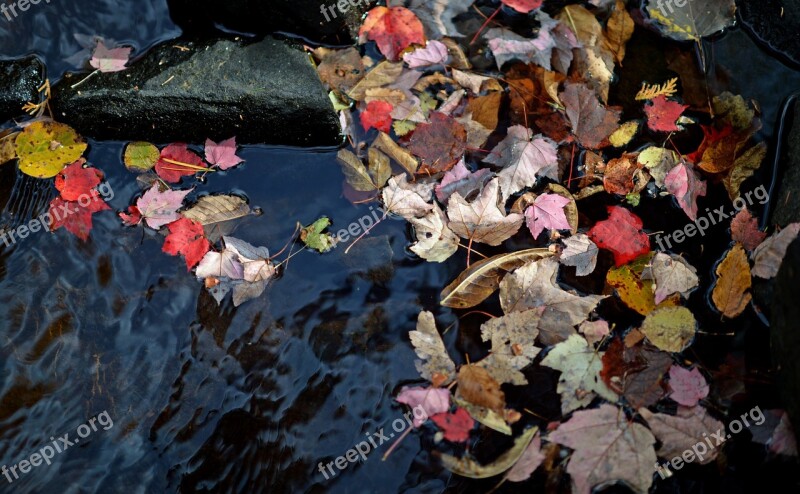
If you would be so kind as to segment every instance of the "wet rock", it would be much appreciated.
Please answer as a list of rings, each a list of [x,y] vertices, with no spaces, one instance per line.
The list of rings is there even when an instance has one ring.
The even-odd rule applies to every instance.
[[[779,178],[778,194],[771,201],[775,208],[772,217],[772,223],[783,227],[790,223],[800,221],[800,202],[796,199],[800,197],[800,103],[796,103],[794,109],[794,119],[785,144],[784,154],[787,158],[782,174]]]
[[[175,23],[192,35],[202,35],[211,31],[216,24],[235,31],[259,34],[269,34],[277,32],[284,32],[299,35],[315,41],[337,44],[348,44],[355,40],[362,16],[376,0],[229,0],[222,2],[215,0],[168,0],[170,15]]]
[[[800,28],[800,0],[737,0],[736,3],[744,28],[762,44],[796,64],[800,64],[800,37],[796,36]]]
[[[6,61],[0,61],[0,122],[23,115],[22,106],[29,101],[39,102],[38,89],[44,82],[45,66],[37,57],[31,56],[22,59]]]
[[[238,142],[310,146],[338,145],[341,141],[338,118],[314,69],[303,52],[273,38],[252,42],[238,38],[200,41],[172,40],[156,46],[124,71],[112,73],[98,73],[82,82],[87,74],[67,74],[53,89],[51,104],[55,118],[74,127],[83,135],[97,139],[202,142],[208,137],[216,140],[236,136]]]
[[[800,430],[797,424],[800,424],[800,360],[797,355],[800,350],[800,306],[797,302],[797,287],[800,282],[800,238],[792,243],[788,250],[776,279],[775,295],[773,299],[771,325],[771,344],[775,362],[779,370],[778,377],[784,404],[797,434]]]

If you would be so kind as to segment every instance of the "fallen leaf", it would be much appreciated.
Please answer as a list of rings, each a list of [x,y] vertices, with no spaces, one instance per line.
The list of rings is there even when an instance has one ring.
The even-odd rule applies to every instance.
[[[359,31],[359,40],[362,44],[369,40],[375,41],[381,53],[390,61],[396,61],[401,53],[412,44],[425,45],[425,38],[423,26],[412,10],[402,7],[388,7],[378,6],[369,11]]]
[[[416,14],[423,24],[428,37],[432,39],[437,39],[444,36],[463,37],[464,35],[459,32],[453,21],[455,17],[468,11],[475,0],[409,0],[408,7]]]
[[[672,365],[669,372],[669,387],[671,391],[669,397],[674,401],[681,405],[688,407],[693,407],[697,405],[699,401],[707,397],[709,393],[709,386],[699,369],[695,367],[690,370],[677,365]]]
[[[634,408],[653,405],[663,398],[665,391],[662,379],[672,363],[672,358],[668,353],[654,350],[639,343],[628,348],[620,338],[615,338],[607,348],[603,356],[603,369],[600,374],[605,383],[614,391],[624,396],[630,405]]]
[[[667,352],[682,352],[693,342],[697,328],[697,323],[691,311],[684,307],[661,307],[647,315],[640,330],[656,347]]]
[[[740,197],[740,191],[741,185],[759,169],[766,156],[767,150],[767,143],[761,142],[745,151],[742,155],[736,158],[733,168],[729,172],[728,176],[723,179],[723,183],[732,201]]]
[[[677,416],[651,412],[645,408],[640,409],[639,412],[661,444],[657,452],[658,456],[670,460],[675,457],[679,457],[687,451],[692,452],[695,445],[703,444],[702,438],[725,429],[724,424],[710,416],[703,407],[695,407],[685,411],[685,415]],[[716,447],[712,447],[701,457],[696,455],[696,462],[701,465],[710,463],[716,458],[720,450]]]
[[[598,251],[598,247],[584,234],[579,234],[563,240],[566,247],[562,252],[559,258],[559,262],[564,265],[576,267],[576,276],[586,276],[592,273],[596,266]]]
[[[521,482],[529,479],[533,473],[545,460],[545,455],[541,450],[541,437],[537,434],[530,443],[521,456],[514,464],[512,468],[507,471],[503,479],[511,482]]]
[[[409,332],[409,337],[417,355],[420,359],[414,363],[421,376],[437,386],[448,385],[455,377],[455,365],[447,352],[436,326],[433,314],[427,311],[421,311],[418,318],[416,329]]]
[[[521,13],[526,14],[542,6],[543,0],[501,0],[502,3],[508,6]]]
[[[505,406],[505,396],[498,383],[485,368],[475,364],[467,364],[460,367],[457,377],[457,395],[461,398],[475,405],[487,408],[501,414]]]
[[[520,371],[529,365],[540,351],[534,344],[538,334],[538,328],[541,312],[536,310],[509,313],[504,316],[491,319],[481,326],[481,337],[484,342],[491,341],[490,355],[475,364],[485,368],[495,380],[502,384],[524,385],[529,383]]]
[[[183,255],[188,270],[190,270],[201,261],[210,248],[210,242],[204,237],[203,226],[199,223],[188,218],[182,217],[168,225],[169,233],[166,238],[162,248],[163,252],[174,256]]]
[[[698,177],[696,172],[685,163],[681,163],[671,169],[666,176],[664,182],[668,192],[676,197],[678,203],[682,209],[693,222],[697,219],[697,196],[706,196],[706,183]]]
[[[323,216],[310,225],[303,227],[300,231],[300,239],[307,247],[322,253],[329,251],[333,246],[335,242],[334,237],[329,233],[322,232],[331,225],[330,219]]]
[[[491,28],[484,34],[488,41],[488,45],[496,62],[499,71],[505,63],[514,60],[529,63],[534,63],[549,70],[551,66],[552,51],[556,46],[555,40],[547,27],[540,29],[536,39],[527,39],[506,28]]]
[[[627,11],[625,3],[621,0],[616,0],[616,4],[609,18],[604,31],[605,36],[604,40],[605,46],[613,53],[617,63],[621,64],[625,57],[626,51],[626,44],[630,39],[634,31],[635,24],[633,19]]]
[[[238,255],[233,251],[226,249],[221,252],[210,251],[205,254],[199,263],[196,268],[195,274],[197,278],[202,279],[212,277],[216,278],[223,277],[234,279],[244,279],[244,268],[238,259]]]
[[[520,125],[509,127],[507,136],[495,147],[484,161],[502,167],[498,177],[504,203],[510,196],[526,187],[531,187],[536,184],[537,177],[546,177],[557,180],[558,174],[557,146],[555,142],[541,134],[534,136],[532,131]]]
[[[475,422],[469,414],[464,408],[457,408],[455,412],[451,413],[442,413],[431,416],[431,420],[443,431],[445,439],[452,442],[466,442],[469,438],[469,433],[474,426]]]
[[[619,126],[619,112],[610,110],[601,104],[594,92],[583,84],[566,84],[564,91],[560,93],[560,98],[566,108],[566,113],[574,134],[581,145],[589,149],[597,149]]]
[[[255,288],[251,289],[239,288],[243,291],[240,296],[237,296],[237,287],[234,287],[234,305],[239,305],[236,298],[241,298],[242,301],[259,296],[263,290],[265,285],[257,285],[257,283],[266,283],[272,279],[276,271],[270,259],[269,250],[265,247],[256,247],[240,239],[224,235],[223,240],[225,245],[225,249],[234,252],[244,269],[243,274],[243,280]]]
[[[595,295],[581,296],[567,292],[557,285],[558,263],[556,259],[547,257],[536,261],[530,261],[507,276],[500,282],[500,300],[504,313],[508,313],[540,307],[544,307],[544,317],[554,317],[573,326],[577,325],[586,320],[591,312],[604,296]]]
[[[640,153],[637,159],[639,163],[643,164],[654,179],[657,186],[661,187],[665,187],[665,180],[667,175],[678,163],[680,158],[678,154],[674,151],[659,147],[651,146]]]
[[[643,274],[650,264],[653,257],[652,253],[648,255],[644,255],[625,265],[610,269],[606,276],[606,283],[615,289],[616,293],[626,306],[643,316],[645,316],[651,312],[658,306],[675,306],[680,304],[680,295],[674,295],[659,304],[655,304],[655,287],[652,279],[644,279]]]
[[[626,122],[623,124],[608,137],[609,141],[614,147],[621,148],[630,143],[639,131],[639,122],[634,120]]]
[[[409,185],[405,175],[398,175],[390,179],[382,191],[382,195],[385,211],[398,215],[408,220],[412,218],[420,218],[424,217],[434,209],[433,205],[429,203],[416,191]]]
[[[321,80],[328,85],[331,89],[345,93],[355,86],[364,76],[365,69],[359,52],[354,46],[339,50],[330,50],[323,56],[320,64],[318,65],[317,70]]]
[[[160,151],[156,146],[148,142],[132,142],[126,145],[123,156],[123,160],[125,165],[128,170],[140,173],[145,172],[153,168],[160,158]]]
[[[474,193],[478,193],[493,176],[490,170],[486,169],[482,169],[472,172],[466,167],[463,158],[452,169],[445,173],[440,183],[435,186],[436,198],[443,204],[447,204],[451,195],[455,192],[458,192],[462,198],[471,198]]]
[[[66,201],[77,201],[83,196],[88,196],[95,187],[100,184],[104,177],[101,171],[92,167],[84,167],[85,159],[79,159],[79,160],[61,170],[55,177],[55,188],[60,192],[60,196]]]
[[[553,230],[565,229],[569,230],[571,228],[564,213],[564,208],[570,201],[568,199],[556,194],[543,194],[536,197],[532,206],[528,207],[525,212],[526,223],[534,239],[537,239],[544,229]]]
[[[387,61],[383,61],[373,68],[347,93],[352,100],[361,101],[365,99],[369,90],[386,86],[396,81],[403,72],[404,67],[402,63],[395,63]]]
[[[647,273],[642,276],[643,279],[653,279],[655,282],[655,303],[659,304],[675,293],[679,293],[685,297],[687,297],[690,291],[697,287],[699,283],[696,269],[679,256],[661,253],[657,253],[653,259],[650,267]]]
[[[439,112],[433,112],[430,116],[430,123],[419,124],[410,139],[408,148],[416,156],[422,159],[422,167],[417,171],[421,173],[428,173],[433,174],[451,169],[464,155],[466,140],[466,129],[452,117]]]
[[[767,236],[766,232],[759,230],[759,220],[752,216],[748,209],[744,208],[738,212],[731,222],[731,233],[733,241],[741,243],[744,248],[749,251],[753,251],[765,240]]]
[[[210,139],[206,139],[205,144],[205,158],[208,163],[222,170],[226,170],[235,166],[244,161],[243,159],[236,155],[237,146],[235,137],[231,138],[217,143]]]
[[[180,216],[177,212],[183,205],[183,200],[193,190],[174,190],[168,189],[164,191],[160,190],[159,184],[155,184],[150,188],[136,201],[136,207],[142,218],[150,228],[157,229],[174,221],[178,220]]]
[[[372,147],[383,152],[406,170],[412,177],[417,171],[419,164],[414,156],[406,150],[398,145],[394,140],[385,133],[379,131],[379,135],[373,143]]]
[[[750,268],[746,254],[741,244],[736,244],[726,255],[722,262],[718,265],[715,271],[717,276],[712,293],[712,300],[717,309],[726,317],[731,318],[738,316],[745,310],[752,297],[749,291],[752,282]]]
[[[446,45],[439,41],[435,40],[429,40],[425,48],[418,48],[412,52],[403,54],[403,59],[410,68],[426,67],[434,65],[445,65],[450,56]]]
[[[477,242],[497,246],[515,234],[519,229],[523,221],[523,215],[512,213],[507,215],[498,206],[499,181],[496,177],[486,185],[478,198],[471,202],[467,202],[456,192],[452,194],[447,207],[447,214],[450,221],[449,228],[463,238]]]
[[[373,128],[383,132],[390,132],[392,123],[391,113],[393,109],[393,105],[384,101],[371,101],[367,103],[367,108],[360,113],[360,118],[362,125],[366,131]]]
[[[664,95],[660,95],[645,103],[644,110],[648,119],[647,121],[649,129],[656,132],[677,132],[683,129],[675,123],[689,106],[672,101],[667,100]]]
[[[574,333],[566,340],[554,346],[541,362],[542,365],[561,371],[557,388],[558,392],[561,396],[561,410],[564,415],[583,407],[587,406],[598,396],[615,403],[619,397],[599,378],[602,367],[603,352],[596,352],[583,336]]]
[[[214,242],[232,231],[236,221],[251,215],[251,210],[247,200],[237,195],[229,194],[203,196],[192,206],[183,211],[183,216],[200,224],[204,227],[205,234],[208,239]]]
[[[766,279],[770,279],[776,276],[778,272],[789,246],[797,237],[800,232],[800,223],[793,223],[788,225],[778,233],[772,235],[757,247],[753,253],[754,266],[752,272],[753,276]]]
[[[609,219],[596,223],[589,231],[589,237],[598,247],[611,251],[614,255],[615,263],[617,267],[627,263],[650,251],[650,243],[648,235],[641,231],[643,224],[640,218],[622,206],[608,206]]]
[[[458,249],[459,239],[447,226],[447,219],[444,213],[438,205],[434,203],[434,210],[421,218],[409,218],[410,222],[414,228],[417,242],[410,246],[410,250],[422,258],[430,262],[443,262],[452,256]]]
[[[523,456],[532,440],[538,431],[538,427],[533,427],[524,431],[519,437],[515,439],[514,444],[511,448],[503,453],[492,462],[485,465],[479,463],[473,458],[466,454],[460,458],[445,454],[440,455],[441,462],[446,469],[458,475],[465,477],[479,479],[486,478],[498,475],[510,469]]]
[[[601,341],[611,333],[607,321],[601,320],[595,321],[585,321],[579,325],[578,329],[581,334],[583,334],[590,346]]]
[[[415,428],[419,427],[423,424],[431,417],[437,414],[447,412],[450,407],[450,390],[442,388],[403,387],[396,398],[397,402],[405,404],[412,408],[414,412],[413,417],[413,425]],[[420,415],[417,414],[416,410],[420,410]]]
[[[188,176],[193,175],[207,167],[201,158],[189,149],[187,145],[182,143],[175,143],[168,146],[161,150],[160,158],[155,166],[156,173],[165,181],[171,183],[175,183],[179,182],[183,176]]]
[[[98,41],[90,60],[90,65],[99,71],[104,73],[111,72],[116,72],[125,70],[125,66],[129,59],[132,51],[131,47],[124,47],[109,49],[104,45],[103,41]]]
[[[642,167],[637,160],[637,155],[625,153],[619,158],[612,159],[607,163],[605,171],[603,175],[603,182],[605,190],[611,194],[628,195],[626,194],[637,193],[643,189],[649,180],[649,175],[645,172],[640,171]]]
[[[87,144],[70,126],[53,121],[36,121],[26,126],[16,137],[15,142],[16,155],[19,159],[19,168],[22,173],[37,178],[51,178],[58,174],[65,166],[78,160],[87,149]]]
[[[733,0],[687,0],[680,3],[674,2],[664,6],[656,0],[648,0],[646,12],[655,25],[656,29],[665,36],[680,41],[698,41],[702,38],[716,33],[734,24],[736,7]]]
[[[546,248],[536,248],[502,254],[476,262],[463,272],[441,292],[439,303],[443,306],[463,309],[473,307],[486,299],[499,288],[501,280],[505,274],[523,265],[527,262],[537,260],[553,254]]]
[[[611,405],[604,404],[596,409],[576,412],[568,421],[562,424],[548,436],[549,440],[574,450],[569,460],[566,471],[572,477],[573,493],[578,494],[589,494],[595,486],[622,480],[637,493],[647,493],[652,483],[654,474],[653,465],[657,462],[654,448],[655,438],[649,430],[641,424],[629,421],[623,410]]]
[[[92,190],[87,197],[89,200],[87,205],[85,206],[78,202],[71,202],[65,201],[60,197],[53,199],[50,204],[49,211],[51,217],[54,220],[49,229],[51,232],[63,227],[83,241],[87,241],[92,228],[92,215],[97,212],[111,209],[100,196],[96,190]],[[68,209],[71,213],[67,213]]]

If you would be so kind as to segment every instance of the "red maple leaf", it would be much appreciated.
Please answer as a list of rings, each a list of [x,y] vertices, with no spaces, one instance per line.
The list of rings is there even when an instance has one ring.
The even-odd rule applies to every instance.
[[[391,113],[393,109],[393,105],[387,102],[378,100],[374,100],[369,102],[366,109],[360,113],[360,117],[361,123],[365,130],[369,130],[370,128],[374,128],[386,133],[390,133],[392,121]]]
[[[508,6],[521,13],[528,13],[538,8],[543,4],[543,0],[501,0],[503,4]]]
[[[143,217],[138,207],[134,205],[129,205],[127,213],[123,211],[119,213],[119,217],[123,220],[124,224],[128,226],[135,226],[142,222]]]
[[[170,233],[169,233],[162,248],[163,252],[175,256],[181,254],[186,260],[187,270],[191,270],[203,257],[210,250],[210,243],[204,236],[203,225],[187,218],[183,217],[167,225]]]
[[[187,145],[182,143],[174,143],[166,147],[161,151],[159,159],[155,166],[156,173],[166,182],[175,183],[179,182],[183,176],[188,176],[197,173],[199,168],[207,168],[207,166],[199,156],[188,149]]]
[[[55,187],[59,191],[62,198],[66,201],[76,201],[82,196],[89,195],[91,190],[95,188],[103,180],[103,175],[101,171],[95,168],[84,168],[83,166],[86,162],[85,158],[81,158],[59,172],[55,179]]]
[[[616,267],[623,265],[650,251],[649,237],[641,229],[643,224],[640,218],[622,206],[607,206],[609,216],[607,220],[601,221],[594,225],[589,232],[590,239],[601,248],[611,251],[614,255]]]
[[[412,44],[425,45],[424,29],[422,23],[411,10],[403,7],[393,7],[389,8],[380,6],[370,10],[359,32],[359,39],[362,44],[368,39],[376,42],[381,53],[392,61],[397,61],[401,53]]]
[[[665,96],[661,95],[653,99],[651,103],[645,105],[644,110],[648,118],[648,126],[652,131],[669,132],[679,131],[682,129],[676,125],[676,122],[688,107],[688,106],[672,101],[668,101]]]
[[[422,159],[422,164],[417,173],[429,173],[433,174],[443,171],[449,171],[462,158],[466,149],[467,133],[465,127],[452,117],[439,112],[432,112],[430,116],[430,123],[422,123],[417,126],[409,142],[408,149],[415,155]]]
[[[430,417],[437,426],[443,430],[445,439],[454,442],[466,442],[469,438],[469,431],[474,427],[475,422],[469,414],[464,408],[459,408],[453,413],[442,413],[436,414]]]
[[[49,228],[51,232],[63,227],[84,241],[88,240],[89,235],[92,228],[92,215],[96,212],[111,209],[94,189],[87,194],[82,196],[80,202],[66,201],[61,197],[54,198],[50,204],[49,214],[53,221]]]
[[[733,240],[742,244],[745,249],[751,251],[753,250],[764,241],[767,235],[765,232],[759,230],[759,223],[757,218],[753,217],[747,209],[742,209],[734,218],[731,222],[731,232]]]

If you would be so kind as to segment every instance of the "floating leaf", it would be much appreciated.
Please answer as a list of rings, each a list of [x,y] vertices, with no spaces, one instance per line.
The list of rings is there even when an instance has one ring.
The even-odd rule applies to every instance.
[[[183,216],[199,223],[203,226],[207,238],[213,242],[232,231],[234,221],[250,215],[251,210],[246,200],[236,195],[208,195],[200,198],[195,205],[183,212]]]
[[[440,458],[444,467],[456,474],[465,477],[479,479],[486,478],[501,474],[512,467],[520,458],[527,449],[530,443],[538,430],[538,428],[534,427],[527,430],[515,440],[514,445],[491,463],[486,465],[482,465],[472,458],[466,455],[460,458],[445,454],[442,454]]]
[[[694,339],[697,327],[697,323],[691,311],[684,307],[666,307],[657,309],[646,317],[640,331],[659,349],[670,352],[680,352],[686,349]]]
[[[745,252],[741,244],[736,244],[727,254],[721,263],[716,268],[717,279],[712,292],[712,300],[717,308],[722,312],[725,317],[732,318],[741,314],[746,308],[752,297],[749,291],[752,281],[749,263]]]
[[[648,0],[647,13],[661,33],[670,38],[680,41],[698,41],[702,38],[716,33],[734,24],[736,7],[734,0],[689,0],[668,2],[660,0]]]
[[[123,160],[125,165],[128,170],[138,172],[144,172],[153,168],[160,158],[160,150],[154,145],[147,142],[132,142],[126,145],[123,156]]]
[[[54,121],[36,121],[29,125],[16,136],[15,143],[16,153],[19,158],[19,167],[21,172],[36,178],[52,178],[67,165],[78,160],[86,150],[87,145],[79,135],[69,126]]]
[[[334,239],[332,235],[328,233],[322,233],[327,227],[331,225],[330,219],[326,217],[321,217],[312,224],[301,229],[300,234],[301,241],[308,247],[321,253],[329,251],[332,247],[334,243]]]
[[[449,384],[455,378],[455,365],[446,350],[440,335],[436,327],[433,313],[426,311],[421,311],[418,318],[416,329],[408,333],[417,355],[421,360],[416,360],[415,365],[421,376],[437,386]]]

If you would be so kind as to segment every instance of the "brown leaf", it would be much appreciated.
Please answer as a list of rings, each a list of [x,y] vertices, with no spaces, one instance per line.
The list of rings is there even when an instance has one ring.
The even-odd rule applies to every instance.
[[[502,101],[503,93],[495,91],[483,96],[471,99],[467,105],[466,112],[472,114],[472,119],[488,129],[494,131],[498,124],[498,114],[500,105]]]
[[[622,0],[617,0],[615,7],[607,23],[605,30],[605,37],[604,41],[605,45],[614,55],[617,63],[621,65],[626,53],[626,44],[631,37],[634,31],[634,20],[627,11],[625,4]]]
[[[737,316],[744,311],[751,299],[749,291],[751,284],[751,273],[746,254],[741,244],[737,243],[728,253],[723,261],[716,268],[717,279],[712,294],[712,299],[716,307],[727,317],[732,318]]]
[[[514,213],[506,215],[498,206],[499,192],[499,183],[496,177],[486,185],[478,198],[471,202],[467,202],[458,192],[453,193],[449,200],[447,211],[451,230],[463,238],[495,246],[499,245],[517,232],[522,224],[524,216]]]
[[[643,176],[636,174],[643,166],[637,162],[637,154],[631,154],[627,153],[619,158],[613,159],[608,162],[603,179],[605,190],[612,194],[626,195],[630,193],[640,191],[647,183]],[[648,180],[650,175],[645,175]]]
[[[467,134],[465,128],[453,118],[440,112],[433,112],[430,117],[430,123],[423,123],[418,125],[412,136],[408,147],[411,152],[422,160],[422,165],[418,172],[434,174],[451,169],[464,156]]]
[[[360,54],[355,48],[350,47],[343,50],[327,50],[322,58],[322,60],[318,67],[318,72],[321,80],[327,84],[331,88],[342,92],[346,92],[356,85],[360,79],[364,76],[364,68]]]
[[[761,244],[767,236],[766,232],[760,231],[758,224],[758,219],[752,216],[750,212],[745,208],[740,211],[731,222],[731,231],[733,240],[742,244],[745,249],[749,251],[753,250]]]
[[[406,150],[397,144],[390,136],[381,131],[378,136],[371,146],[383,152],[399,164],[412,176],[416,173],[419,166],[418,161]]]
[[[480,366],[473,364],[462,365],[459,371],[457,378],[458,386],[457,391],[459,396],[470,403],[488,408],[500,414],[505,407],[505,397],[498,382],[491,376],[487,370]]]
[[[538,249],[530,249],[498,255],[472,264],[468,269],[463,272],[441,292],[440,304],[443,306],[463,309],[473,307],[483,301],[498,289],[501,280],[504,275],[529,261],[534,261],[553,254],[548,249],[540,248]]]
[[[619,126],[619,112],[610,110],[600,103],[593,91],[583,84],[567,84],[565,90],[559,95],[566,108],[566,113],[572,127],[573,132],[581,145],[589,149],[598,149],[603,143]]]
[[[668,353],[648,349],[642,343],[630,348],[626,348],[621,339],[614,338],[603,356],[603,369],[600,374],[602,378],[611,389],[618,393],[623,395],[634,408],[644,407],[652,405],[659,401],[665,394],[662,378],[671,365],[672,359]]]

